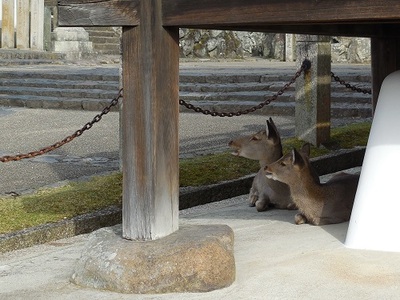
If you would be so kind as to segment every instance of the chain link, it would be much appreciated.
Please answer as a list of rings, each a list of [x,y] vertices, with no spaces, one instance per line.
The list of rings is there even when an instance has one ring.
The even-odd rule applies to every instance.
[[[112,107],[118,105],[119,101],[123,96],[123,89],[120,89],[117,97],[113,98],[108,106],[103,109],[101,113],[96,115],[91,121],[87,123],[80,129],[74,132],[73,134],[54,144],[36,151],[28,152],[30,153],[7,156],[0,157],[0,162],[18,161],[23,159],[36,157],[52,151],[70,142],[81,135],[87,130],[91,129],[93,125],[101,120],[103,116],[107,114],[111,111]],[[286,91],[297,79],[301,74],[311,68],[311,62],[305,58],[300,68],[294,75],[289,82],[284,85],[279,91],[270,98],[266,98],[262,103],[247,109],[234,112],[220,112],[212,111],[195,106],[179,98],[179,104],[184,106],[187,108],[196,112],[200,112],[206,115],[224,117],[228,117],[239,116],[253,112],[264,107],[274,101]],[[336,81],[348,88],[352,89],[354,91],[361,92],[365,94],[371,94],[371,89],[362,89],[351,85],[342,80],[331,71],[331,77]]]
[[[340,83],[340,84],[345,86],[345,87],[357,92],[367,94],[372,94],[371,89],[363,89],[350,84],[345,82],[344,80],[341,80],[339,76],[337,76],[332,72],[331,71],[331,76],[335,81]]]
[[[265,106],[270,104],[271,102],[276,100],[280,96],[290,87],[303,72],[309,70],[311,67],[311,63],[309,60],[305,59],[302,64],[300,68],[291,79],[288,83],[287,83],[275,94],[269,98],[263,97],[266,99],[262,103],[247,109],[234,112],[221,112],[211,111],[207,109],[202,109],[201,107],[197,107],[179,98],[179,104],[184,106],[187,108],[196,112],[200,112],[206,115],[223,117],[227,117],[240,116],[246,114],[251,113],[259,109],[261,109]]]
[[[0,162],[4,162],[17,161],[24,159],[31,158],[41,155],[54,150],[70,142],[76,138],[80,136],[87,130],[93,127],[93,125],[101,120],[103,116],[110,112],[111,108],[119,103],[119,99],[123,97],[122,89],[120,89],[117,97],[113,98],[108,106],[105,107],[100,114],[97,114],[91,121],[87,123],[80,129],[74,132],[73,134],[54,144],[36,151],[31,152],[24,154],[20,154],[12,156],[6,156],[0,157]]]

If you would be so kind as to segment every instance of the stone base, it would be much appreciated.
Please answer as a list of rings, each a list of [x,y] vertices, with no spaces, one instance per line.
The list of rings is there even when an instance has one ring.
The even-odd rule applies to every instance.
[[[122,293],[135,293],[139,294],[152,293],[205,292],[226,287],[232,284],[235,279],[235,263],[233,251],[233,243],[234,237],[232,229],[225,225],[189,225],[183,226],[177,231],[162,239],[144,242],[124,240],[121,236],[121,225],[113,227],[100,229],[90,235],[87,247],[78,261],[71,281],[85,287],[104,289]]]
[[[89,41],[89,35],[83,28],[79,27],[58,27],[53,30],[52,36],[52,51],[62,53],[66,56],[66,59],[72,60],[85,58],[90,56],[93,52],[93,47],[92,42]]]

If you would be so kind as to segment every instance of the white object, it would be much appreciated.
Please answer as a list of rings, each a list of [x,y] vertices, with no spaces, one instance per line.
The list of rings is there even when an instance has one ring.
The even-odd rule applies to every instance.
[[[350,248],[385,251],[400,252],[400,236],[399,232],[400,226],[399,218],[400,208],[400,104],[400,70],[387,76],[383,82],[379,96],[366,149],[362,170],[348,229],[345,245]]]

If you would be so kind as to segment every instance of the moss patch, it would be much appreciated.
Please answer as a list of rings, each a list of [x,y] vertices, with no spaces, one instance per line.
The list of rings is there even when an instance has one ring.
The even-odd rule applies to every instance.
[[[75,182],[63,187],[41,190],[35,194],[22,196],[15,198],[8,197],[0,198],[0,234],[11,232],[47,223],[56,222],[61,220],[97,210],[113,205],[121,205],[122,185],[122,176],[119,172],[107,176],[95,177],[86,182]],[[180,161],[180,186],[201,186],[238,178],[258,171],[259,167],[258,162],[239,157],[232,156],[229,152],[220,154],[208,155]],[[366,145],[371,123],[361,123],[339,128],[332,129],[331,140],[328,144],[337,148],[343,149]],[[283,140],[284,154],[293,147],[300,148],[303,142],[293,138]],[[330,147],[312,147],[311,157],[315,157],[331,152]]]

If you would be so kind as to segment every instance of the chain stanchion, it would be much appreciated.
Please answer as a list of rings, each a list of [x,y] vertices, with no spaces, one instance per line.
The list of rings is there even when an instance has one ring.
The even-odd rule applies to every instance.
[[[280,96],[292,85],[301,74],[311,68],[311,60],[305,59],[302,63],[300,68],[291,79],[288,83],[287,83],[275,94],[269,98],[265,99],[262,103],[247,109],[234,112],[219,112],[211,111],[207,109],[202,109],[201,107],[197,107],[181,99],[179,100],[179,104],[184,106],[188,109],[193,110],[196,112],[200,112],[206,115],[224,117],[229,117],[238,116],[246,114],[251,113],[259,109],[261,109],[265,106],[270,104],[271,102],[276,100]]]
[[[10,156],[6,156],[0,157],[0,162],[4,162],[17,161],[24,159],[31,158],[42,155],[49,152],[54,150],[72,141],[77,137],[82,135],[86,130],[90,129],[93,125],[101,120],[103,116],[109,113],[113,106],[116,106],[119,102],[119,101],[123,96],[121,88],[117,96],[118,97],[113,98],[108,106],[105,107],[100,114],[97,114],[91,121],[87,123],[80,129],[76,131],[71,135],[56,143],[47,147],[41,149],[37,151],[33,151],[25,154],[21,154]]]
[[[350,84],[345,82],[345,81],[340,79],[340,77],[336,75],[332,72],[331,71],[331,76],[334,80],[335,81],[342,85],[346,86],[345,87],[357,92],[367,94],[372,94],[371,89],[363,89]]]

